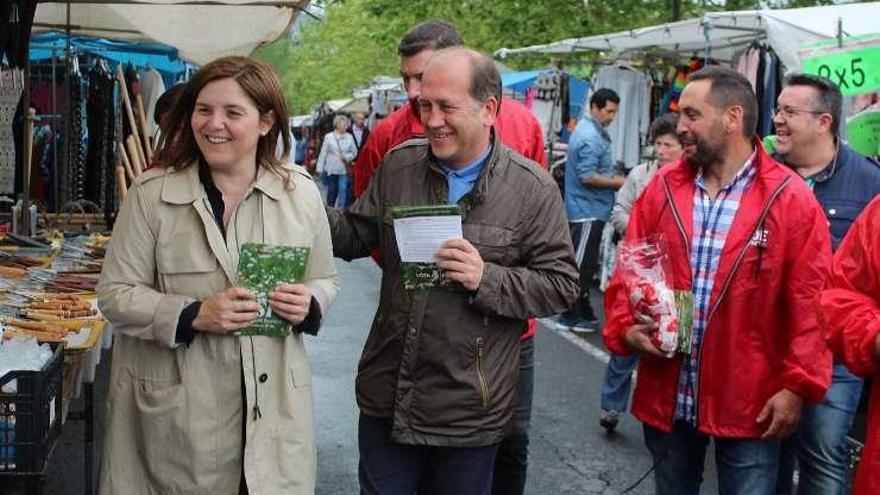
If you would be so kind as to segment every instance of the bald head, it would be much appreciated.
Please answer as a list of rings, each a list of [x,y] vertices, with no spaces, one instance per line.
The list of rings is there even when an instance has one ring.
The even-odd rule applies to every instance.
[[[492,59],[479,51],[460,46],[456,46],[437,51],[428,63],[425,72],[426,76],[433,66],[441,66],[461,70],[460,75],[469,75],[469,95],[478,102],[482,103],[493,97],[500,103],[502,92],[501,77]]]
[[[433,155],[446,166],[460,168],[471,164],[490,149],[491,130],[495,120],[500,102],[500,77],[491,60],[481,53],[465,48],[452,48],[438,51],[427,65],[421,83],[421,94],[418,99],[420,117],[426,132]]]

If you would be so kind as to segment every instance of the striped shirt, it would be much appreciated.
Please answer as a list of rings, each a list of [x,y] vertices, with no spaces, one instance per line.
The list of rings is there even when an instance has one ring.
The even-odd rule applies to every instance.
[[[713,202],[704,183],[702,171],[697,175],[693,210],[693,231],[691,261],[693,276],[693,287],[694,309],[691,354],[684,360],[679,377],[675,418],[696,425],[696,410],[695,405],[699,373],[701,341],[707,325],[710,306],[710,298],[721,254],[744,193],[756,174],[753,154],[738,172],[731,182],[720,189]]]

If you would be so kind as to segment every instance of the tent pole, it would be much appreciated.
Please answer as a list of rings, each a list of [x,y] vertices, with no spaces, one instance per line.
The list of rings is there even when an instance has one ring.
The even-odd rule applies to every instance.
[[[843,38],[842,17],[838,17],[837,20],[837,35],[838,47],[842,47],[843,45]]]

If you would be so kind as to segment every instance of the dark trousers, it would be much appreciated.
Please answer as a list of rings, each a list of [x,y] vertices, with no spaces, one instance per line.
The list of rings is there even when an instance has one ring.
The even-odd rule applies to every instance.
[[[326,202],[329,207],[336,207],[337,199],[341,191],[342,187],[341,181],[343,180],[343,175],[333,175],[327,174],[327,193]]]
[[[487,495],[491,492],[493,467],[498,444],[482,447],[439,447],[419,445],[407,445],[394,442],[390,437],[391,426],[388,420],[361,415],[359,419],[359,478],[362,495],[439,495],[443,494],[470,495]]]
[[[654,460],[655,495],[699,495],[704,471],[705,455],[711,438],[700,433],[691,425],[683,421],[675,421],[672,433],[666,433],[643,424],[645,443]],[[776,481],[779,464],[780,440],[740,439],[726,439],[714,437],[716,470],[718,481],[717,487],[719,495],[776,495]]]
[[[599,267],[599,254],[603,229],[606,222],[598,220],[585,220],[587,221],[569,223],[570,231],[575,252],[575,257],[579,267],[580,290],[578,299],[573,308],[564,314],[566,317],[592,320],[596,318],[590,299],[590,286]]]
[[[534,377],[534,339],[530,338],[521,342],[520,353],[518,395],[514,413],[510,426],[510,431],[500,445],[495,461],[492,491],[493,495],[520,495],[524,493],[528,461],[529,429],[532,405]]]

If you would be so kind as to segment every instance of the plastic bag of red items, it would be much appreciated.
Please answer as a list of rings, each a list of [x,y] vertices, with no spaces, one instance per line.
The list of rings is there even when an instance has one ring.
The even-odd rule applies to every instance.
[[[636,321],[640,323],[657,323],[658,329],[652,336],[652,341],[657,348],[669,356],[673,355],[679,347],[679,320],[677,316],[675,293],[668,285],[663,265],[667,255],[664,243],[660,240],[640,240],[638,241],[621,243],[618,248],[618,263],[616,269],[627,292],[629,304]]]

